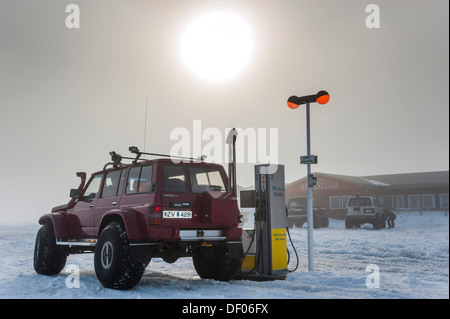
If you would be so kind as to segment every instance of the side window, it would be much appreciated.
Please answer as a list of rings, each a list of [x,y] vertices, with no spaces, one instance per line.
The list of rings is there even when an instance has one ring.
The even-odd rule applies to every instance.
[[[105,178],[103,184],[102,196],[100,197],[110,197],[117,196],[119,192],[119,186],[121,178],[122,170],[117,170],[119,171],[113,171],[108,173]]]
[[[126,190],[126,194],[147,193],[151,191],[153,166],[149,165],[150,166],[143,166],[135,167],[131,168],[129,174],[127,182]]]
[[[126,194],[132,194],[137,193],[137,190],[139,181],[140,167],[134,167],[130,169],[128,177],[126,190]]]
[[[88,186],[87,186],[83,195],[85,199],[93,199],[97,197],[97,194],[99,190],[102,177],[102,175],[95,175],[91,180]]]
[[[152,178],[153,166],[145,166],[141,168],[140,181],[139,185],[138,190],[139,193],[144,192],[148,192],[151,190],[152,182]]]
[[[186,178],[183,166],[167,165],[164,168],[164,175],[163,192],[187,192]]]

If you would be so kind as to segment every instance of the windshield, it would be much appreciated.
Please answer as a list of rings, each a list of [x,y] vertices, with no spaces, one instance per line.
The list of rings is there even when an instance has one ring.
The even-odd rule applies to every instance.
[[[370,197],[360,197],[358,198],[350,198],[348,202],[348,206],[372,206],[372,202]]]

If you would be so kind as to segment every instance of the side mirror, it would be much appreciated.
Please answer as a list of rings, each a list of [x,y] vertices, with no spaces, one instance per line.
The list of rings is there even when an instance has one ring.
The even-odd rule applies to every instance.
[[[81,191],[78,189],[71,189],[70,192],[70,197],[74,199],[78,199],[81,198]]]

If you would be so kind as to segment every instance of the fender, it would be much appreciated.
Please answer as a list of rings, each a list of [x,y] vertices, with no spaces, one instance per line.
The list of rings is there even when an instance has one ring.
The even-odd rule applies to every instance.
[[[148,210],[148,205],[139,206],[116,209],[111,210],[105,213],[102,217],[100,224],[98,236],[107,224],[114,220],[121,219],[125,227],[127,234],[129,240],[147,240],[148,238],[147,224]]]
[[[39,224],[43,225],[50,222],[53,226],[56,239],[57,238],[70,238],[70,233],[68,223],[68,217],[66,213],[64,212],[56,212],[54,213],[49,213],[44,215],[40,217],[39,221]]]

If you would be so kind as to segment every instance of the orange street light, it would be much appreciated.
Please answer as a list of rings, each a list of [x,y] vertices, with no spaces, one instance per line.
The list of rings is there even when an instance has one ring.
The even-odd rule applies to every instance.
[[[329,102],[330,96],[326,91],[322,90],[317,93],[318,94],[304,96],[300,97],[294,96],[289,97],[287,104],[289,108],[294,109],[298,108],[301,104],[305,104],[312,103],[316,102],[322,105],[323,105]]]
[[[301,104],[306,104],[307,136],[307,156],[302,156],[300,159],[300,163],[307,164],[308,188],[307,186],[307,213],[308,235],[308,271],[314,271],[313,248],[313,187],[316,183],[316,180],[311,173],[311,163],[317,163],[317,156],[311,156],[310,147],[310,103],[314,103],[316,102],[322,105],[328,103],[330,96],[327,91],[321,90],[317,94],[298,97],[299,96],[293,96],[289,97],[287,104],[290,109],[297,109]]]

